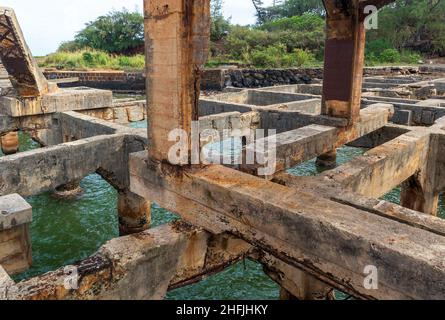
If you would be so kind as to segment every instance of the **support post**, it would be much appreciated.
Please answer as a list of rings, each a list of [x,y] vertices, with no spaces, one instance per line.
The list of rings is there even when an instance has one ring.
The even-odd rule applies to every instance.
[[[365,39],[365,28],[358,0],[346,1],[331,1],[323,0],[326,10],[326,28],[327,36],[325,44],[325,55],[323,89],[322,114],[334,117],[346,118],[351,124],[357,121],[359,117],[363,75]]]
[[[80,185],[80,181],[79,180],[75,180],[63,185],[62,185],[58,187],[53,191],[53,195],[55,198],[64,199],[71,199],[75,198],[79,195],[82,194],[83,190]]]
[[[318,166],[324,169],[331,169],[336,167],[337,161],[337,150],[335,149],[333,150],[328,152],[317,157],[316,164]]]
[[[19,149],[19,139],[18,132],[14,131],[15,132],[10,132],[5,134],[0,137],[0,142],[2,151],[5,155],[9,155],[17,153]]]
[[[151,218],[151,202],[135,194],[128,191],[124,191],[118,193],[118,203],[119,225],[119,231],[121,236],[137,233],[141,232],[150,228]]]
[[[149,157],[156,161],[167,161],[169,149],[177,141],[169,141],[169,135],[172,130],[182,130],[188,139],[189,150],[181,160],[181,164],[190,164],[190,145],[192,121],[198,121],[198,103],[200,91],[200,79],[201,71],[207,59],[210,33],[210,0],[158,0],[158,1],[144,1],[147,79],[147,107],[149,151]]]
[[[18,274],[27,270],[32,265],[31,244],[29,229],[29,225],[32,219],[32,208],[20,195],[16,194],[9,195],[0,197],[0,264],[6,271],[10,275]]]
[[[428,149],[425,156],[427,158],[421,164],[421,166],[415,174],[402,184],[401,199],[401,205],[404,207],[428,214],[433,215],[437,215],[440,191],[440,168],[438,164],[438,157],[440,145],[440,136],[435,134],[431,134]]]

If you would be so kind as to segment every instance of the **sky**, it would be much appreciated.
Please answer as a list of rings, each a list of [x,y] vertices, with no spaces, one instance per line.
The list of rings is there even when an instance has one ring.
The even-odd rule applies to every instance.
[[[99,16],[107,13],[113,9],[119,10],[124,7],[130,10],[139,9],[137,10],[142,11],[143,0],[34,0],[1,0],[1,6],[12,7],[15,11],[29,47],[35,56],[41,56],[56,51],[59,45],[63,41],[72,40],[77,31],[81,30],[87,22],[91,21]],[[232,18],[232,23],[244,25],[255,23],[255,9],[252,4],[251,0],[224,0],[224,16]],[[271,0],[264,0],[265,5],[273,2]]]

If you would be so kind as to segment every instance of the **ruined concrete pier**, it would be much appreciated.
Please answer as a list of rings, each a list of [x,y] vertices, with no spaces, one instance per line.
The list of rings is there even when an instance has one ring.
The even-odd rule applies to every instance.
[[[359,299],[445,299],[445,221],[435,216],[439,194],[444,193],[445,111],[443,104],[443,77],[363,77],[364,16],[360,13],[363,5],[373,4],[379,7],[392,1],[356,1],[326,2],[328,31],[325,81],[311,85],[294,85],[257,89],[238,89],[205,98],[199,95],[200,72],[207,56],[210,14],[208,0],[145,0],[148,101],[114,101],[111,92],[78,89],[47,92],[37,84],[38,70],[29,58],[19,62],[32,76],[28,82],[11,80],[18,93],[1,98],[0,133],[27,131],[44,147],[31,151],[0,157],[0,259],[0,298],[8,299],[163,299],[168,291],[193,284],[244,259],[251,259],[263,265],[266,274],[280,286],[282,299],[331,299],[334,288]],[[31,207],[21,198],[55,190],[81,180],[96,172],[117,191],[120,237],[110,240],[91,256],[74,264],[16,283],[9,277],[30,267],[31,258],[28,226],[32,217]],[[254,162],[214,164],[193,161],[207,143],[224,139],[223,133],[242,139],[240,155],[253,155]],[[316,158],[334,161],[334,152],[346,144],[369,149],[363,155],[311,177],[292,176],[287,170]],[[152,202],[180,216],[182,220],[154,228],[150,227]],[[183,129],[187,149],[176,163],[170,162],[171,148],[179,141],[168,137],[174,129]],[[78,290],[66,288],[65,267],[78,271]],[[400,206],[380,198],[402,184]],[[122,124],[148,119],[149,130],[131,128]],[[368,286],[369,270],[377,272],[377,286]],[[269,164],[258,160],[274,158],[273,171],[264,171]],[[16,64],[9,60],[7,69],[13,79]],[[17,23],[8,18],[8,28],[18,30]],[[258,138],[253,132],[263,128],[267,133]],[[16,42],[23,53],[24,39]],[[339,74],[339,62],[348,69]],[[3,240],[13,237],[13,247]],[[40,96],[30,98],[29,92]]]

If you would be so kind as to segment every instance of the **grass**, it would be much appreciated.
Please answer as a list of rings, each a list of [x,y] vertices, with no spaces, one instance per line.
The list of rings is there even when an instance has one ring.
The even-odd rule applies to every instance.
[[[43,68],[55,68],[59,70],[140,70],[145,67],[145,60],[144,55],[139,54],[134,56],[113,55],[100,51],[87,49],[73,52],[59,51],[44,57],[36,57],[39,66]],[[267,48],[260,50],[252,50],[242,61],[232,60],[225,56],[212,57],[206,65],[207,68],[217,67],[224,64],[233,64],[246,67],[269,68],[304,67],[320,67],[323,63],[317,60],[314,55],[304,50],[296,50],[292,53],[285,52],[283,48],[276,46]],[[382,54],[376,55],[367,53],[366,66],[414,65],[416,65],[421,58],[418,54],[414,54],[410,52],[404,51],[400,53],[395,50],[385,50]]]
[[[69,70],[100,69],[123,70],[128,70],[143,69],[145,65],[145,60],[144,55],[127,56],[117,55],[111,55],[104,52],[92,50],[80,50],[82,51],[70,52],[59,52],[53,53],[45,57],[41,57],[37,59],[40,67],[47,68],[55,68],[61,70]]]

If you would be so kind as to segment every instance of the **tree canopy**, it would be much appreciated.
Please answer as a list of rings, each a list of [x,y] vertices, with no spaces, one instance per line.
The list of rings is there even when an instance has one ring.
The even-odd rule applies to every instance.
[[[144,20],[142,15],[138,11],[131,12],[125,9],[121,11],[113,11],[106,15],[98,17],[97,19],[86,24],[84,29],[77,33],[73,42],[63,43],[60,49],[72,51],[81,48],[90,48],[114,54],[129,54],[142,53],[144,45]]]

